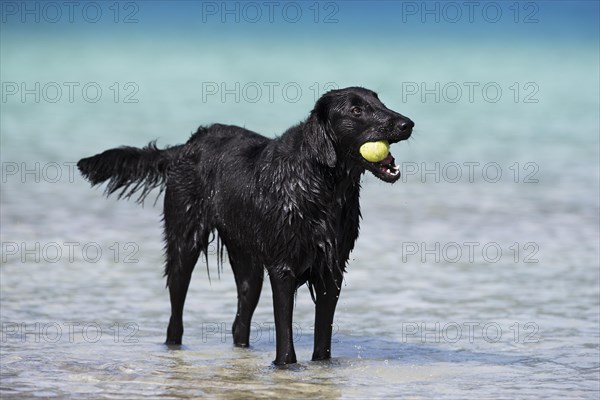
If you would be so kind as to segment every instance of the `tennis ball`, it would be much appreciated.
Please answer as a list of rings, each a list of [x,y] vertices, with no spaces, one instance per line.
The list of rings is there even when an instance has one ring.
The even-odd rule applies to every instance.
[[[367,142],[362,145],[359,150],[364,159],[371,162],[378,162],[384,160],[388,156],[389,152],[389,142],[386,140],[380,140],[382,141],[371,142]]]

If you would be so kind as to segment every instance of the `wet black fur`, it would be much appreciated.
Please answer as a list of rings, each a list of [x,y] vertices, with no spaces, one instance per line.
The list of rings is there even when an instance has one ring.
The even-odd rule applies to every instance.
[[[331,327],[346,264],[359,232],[360,211],[359,206],[360,175],[367,170],[389,183],[398,180],[399,174],[393,176],[383,173],[381,163],[369,163],[360,156],[359,149],[364,142],[384,139],[395,142],[409,138],[414,124],[407,118],[385,107],[374,92],[355,87],[328,92],[320,98],[307,119],[273,140],[237,126],[216,124],[198,129],[186,144],[160,149],[152,143],[142,149],[131,147],[116,148],[79,161],[78,166],[82,174],[94,185],[107,182],[106,195],[117,192],[120,198],[140,193],[137,199],[141,203],[152,189],[164,189],[164,233],[166,245],[165,273],[170,294],[172,312],[167,332],[167,344],[181,344],[183,332],[182,314],[186,295],[193,269],[201,253],[205,254],[215,231],[227,250],[238,289],[238,310],[233,327],[234,343],[239,346],[249,345],[250,322],[261,292],[264,268],[272,283],[276,332],[276,364],[296,363],[292,339],[292,315],[295,292],[300,285],[308,283],[316,304],[315,331],[313,360],[330,359]]]

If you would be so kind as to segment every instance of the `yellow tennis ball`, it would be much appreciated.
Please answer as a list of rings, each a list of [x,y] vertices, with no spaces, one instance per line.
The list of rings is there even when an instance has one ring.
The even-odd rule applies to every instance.
[[[388,156],[389,152],[389,142],[386,140],[380,140],[382,141],[371,142],[367,142],[362,145],[359,150],[364,159],[371,162],[378,162],[384,160]]]

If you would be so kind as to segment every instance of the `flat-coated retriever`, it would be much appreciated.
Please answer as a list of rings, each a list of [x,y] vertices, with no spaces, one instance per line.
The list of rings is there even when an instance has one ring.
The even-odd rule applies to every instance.
[[[112,149],[77,162],[81,173],[94,185],[107,182],[106,195],[119,191],[119,197],[128,198],[137,192],[141,203],[153,188],[165,189],[164,206],[164,235],[166,243],[166,274],[171,304],[171,315],[167,333],[166,344],[181,344],[183,332],[182,312],[192,272],[200,254],[205,254],[216,230],[218,239],[226,247],[237,285],[238,307],[232,330],[235,346],[249,346],[251,318],[259,299],[266,267],[272,286],[276,332],[276,365],[297,362],[292,339],[292,317],[295,293],[298,287],[307,283],[316,306],[313,360],[329,359],[334,314],[347,261],[359,232],[360,207],[359,202],[360,176],[367,170],[383,181],[392,183],[398,180],[400,173],[391,154],[378,162],[370,162],[361,156],[360,149],[363,143],[384,140],[393,143],[410,138],[414,124],[410,119],[385,107],[374,92],[359,86],[327,92],[318,101],[306,120],[291,128],[278,138],[271,139],[237,126],[217,124],[199,128],[186,143],[160,150],[152,143],[143,148],[125,147]]]

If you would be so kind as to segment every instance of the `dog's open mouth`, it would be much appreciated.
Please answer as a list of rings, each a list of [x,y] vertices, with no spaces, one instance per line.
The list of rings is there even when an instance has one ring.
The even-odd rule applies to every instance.
[[[383,175],[384,174],[392,178],[400,176],[400,169],[395,163],[395,159],[390,152],[385,159],[377,163],[375,163]]]
[[[395,160],[393,156],[389,151],[390,142],[387,140],[381,140],[377,141],[371,141],[363,143],[359,148],[359,152],[366,169],[370,170],[376,177],[386,182],[393,183],[400,177],[400,168],[395,164]]]
[[[391,153],[387,153],[389,154],[382,160],[378,162],[369,162],[365,160],[367,163],[371,172],[377,177],[386,182],[392,183],[399,179],[400,175],[400,168],[395,164],[395,160]]]

